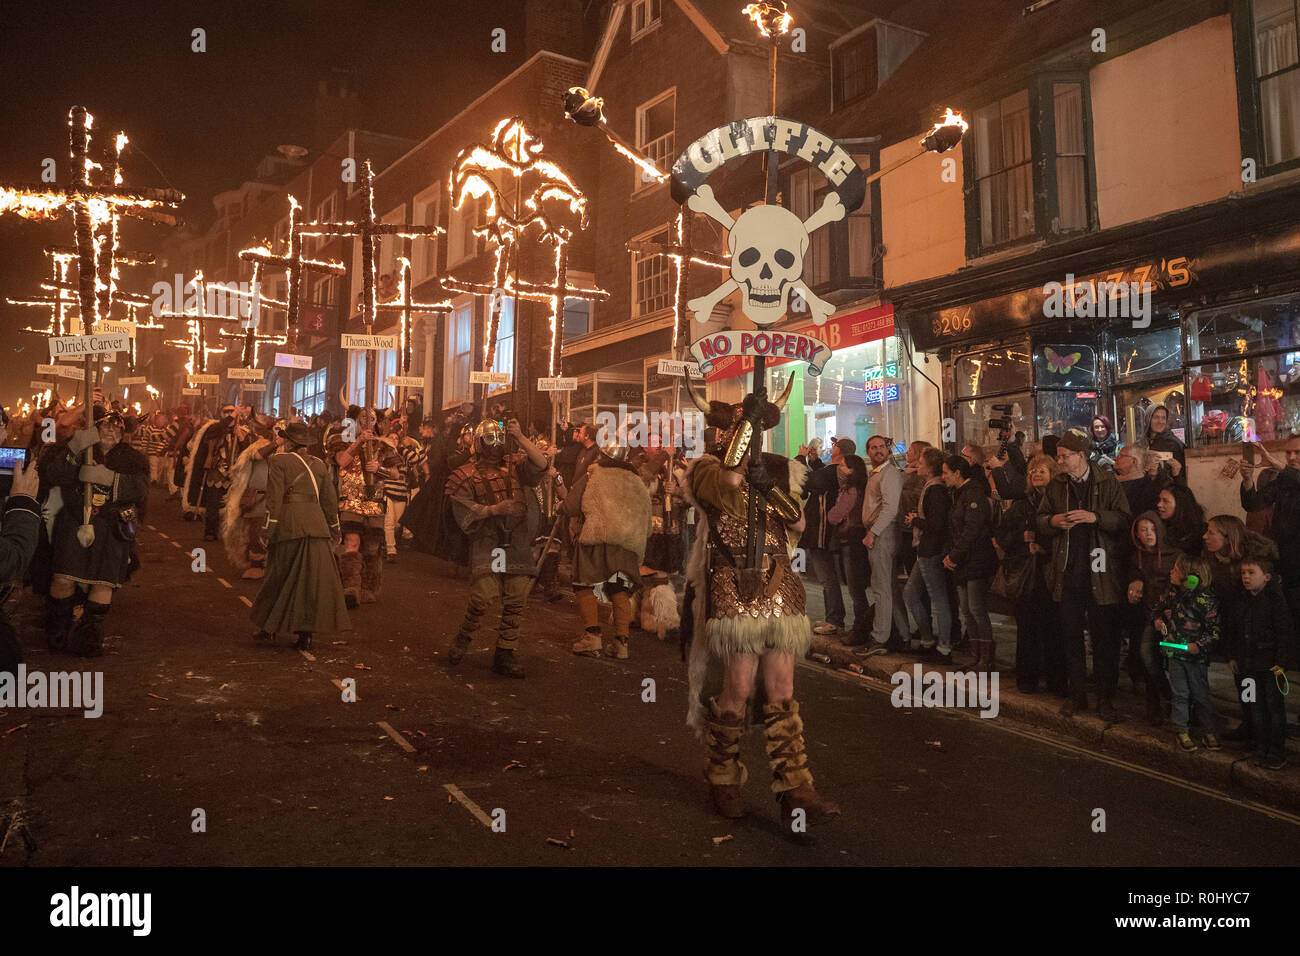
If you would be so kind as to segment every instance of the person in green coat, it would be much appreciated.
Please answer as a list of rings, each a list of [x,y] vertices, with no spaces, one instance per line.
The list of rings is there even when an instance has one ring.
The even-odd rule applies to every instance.
[[[275,634],[287,631],[297,634],[296,649],[311,649],[314,632],[334,633],[351,630],[342,585],[331,547],[340,535],[337,494],[325,464],[305,450],[317,440],[306,423],[294,422],[276,429],[282,451],[269,459],[266,495],[266,537],[270,543],[265,576],[250,615],[258,629],[255,639],[273,643]]]

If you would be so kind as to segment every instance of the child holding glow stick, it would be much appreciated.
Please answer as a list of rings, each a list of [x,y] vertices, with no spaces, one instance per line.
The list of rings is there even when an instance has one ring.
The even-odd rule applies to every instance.
[[[1221,749],[1215,734],[1216,715],[1209,693],[1208,672],[1210,653],[1220,636],[1219,602],[1211,589],[1211,568],[1204,558],[1181,555],[1170,570],[1170,587],[1153,608],[1153,625],[1159,637],[1159,646],[1167,661],[1167,670],[1173,694],[1171,718],[1179,743],[1186,752],[1198,749],[1189,733],[1190,725],[1189,705],[1194,705],[1196,720],[1202,732],[1201,743],[1209,750]]]

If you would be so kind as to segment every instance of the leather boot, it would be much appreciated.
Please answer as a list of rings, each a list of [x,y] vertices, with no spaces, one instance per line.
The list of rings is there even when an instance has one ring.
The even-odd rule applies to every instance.
[[[447,659],[447,663],[452,666],[459,664],[463,659],[473,639],[469,636],[462,633],[457,635],[448,651]]]
[[[720,816],[730,819],[738,819],[746,814],[742,792],[742,788],[747,778],[747,770],[739,759],[740,748],[745,716],[719,710],[716,699],[711,699],[708,713],[705,718],[706,728],[705,742],[709,752],[709,761],[705,776],[710,785],[710,792],[713,808]]]
[[[990,640],[985,642],[986,659],[985,660],[985,669],[991,674],[999,671],[996,659],[996,641]]]
[[[83,615],[74,628],[68,640],[68,650],[72,653],[87,657],[95,657],[102,656],[103,634],[103,622],[110,609],[110,605],[87,600],[84,608]]]
[[[521,679],[525,677],[524,671],[515,658],[514,650],[498,646],[495,650],[492,671],[498,675]]]
[[[339,556],[339,569],[346,605],[350,609],[354,609],[359,605],[361,585],[362,557],[360,553],[344,551]]]
[[[814,788],[813,777],[807,765],[807,756],[803,735],[803,725],[797,701],[790,699],[778,703],[766,705],[764,718],[767,753],[773,776],[772,788],[781,806],[785,823],[790,824],[794,810],[803,810],[805,822],[812,824],[824,822],[840,813],[840,807],[820,796]]]
[[[56,651],[65,651],[75,623],[75,609],[80,599],[77,593],[61,598],[48,597],[45,627],[47,642],[50,649]]]

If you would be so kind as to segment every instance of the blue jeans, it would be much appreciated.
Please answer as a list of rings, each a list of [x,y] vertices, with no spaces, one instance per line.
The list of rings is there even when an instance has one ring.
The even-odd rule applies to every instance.
[[[1186,661],[1170,658],[1168,662],[1168,674],[1173,694],[1171,720],[1177,733],[1188,732],[1190,728],[1189,704],[1195,705],[1195,715],[1201,731],[1208,734],[1215,734],[1216,715],[1210,696],[1208,677],[1208,662]]]
[[[972,641],[992,641],[993,637],[987,599],[992,579],[983,577],[958,582],[957,586],[961,619]]]
[[[948,589],[942,554],[931,557],[917,557],[905,585],[903,597],[906,607],[922,630],[928,630],[937,641],[938,649],[944,653],[951,653],[951,610],[948,598]],[[933,628],[930,612],[930,604],[934,612]]]

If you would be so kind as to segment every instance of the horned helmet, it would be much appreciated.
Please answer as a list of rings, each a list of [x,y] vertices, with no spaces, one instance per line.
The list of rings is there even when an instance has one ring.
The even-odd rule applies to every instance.
[[[776,427],[794,385],[794,375],[789,377],[784,388],[774,401],[764,401],[755,421],[745,415],[745,404],[733,404],[707,399],[699,393],[688,374],[684,380],[692,402],[703,414],[706,424],[716,429],[717,435],[714,446],[722,455],[726,467],[736,467],[745,458],[756,435]]]

